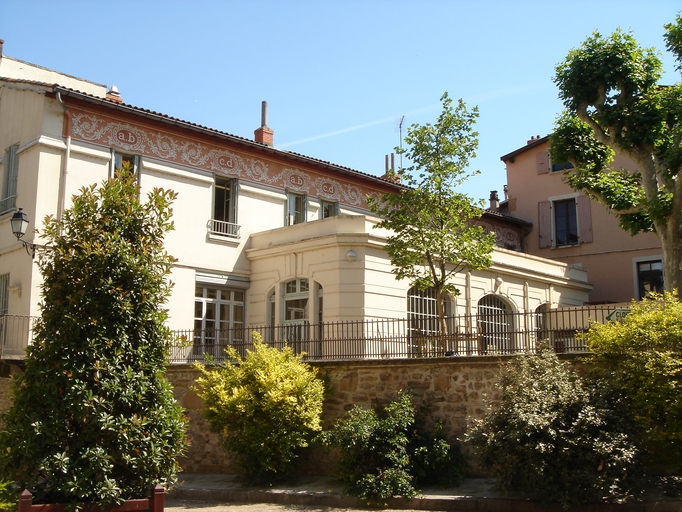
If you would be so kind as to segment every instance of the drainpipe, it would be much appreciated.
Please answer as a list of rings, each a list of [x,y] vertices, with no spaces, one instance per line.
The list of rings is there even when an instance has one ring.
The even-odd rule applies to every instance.
[[[521,236],[521,252],[525,253],[526,252],[525,241],[526,237],[528,237],[532,231],[533,227],[532,224]]]
[[[68,112],[68,108],[62,100],[60,92],[56,91],[56,97],[64,111],[64,125],[63,134],[66,139],[66,150],[64,160],[63,159],[59,183],[57,214],[57,221],[61,223],[64,208],[66,185],[70,158],[71,142],[71,133],[72,125],[70,113]]]

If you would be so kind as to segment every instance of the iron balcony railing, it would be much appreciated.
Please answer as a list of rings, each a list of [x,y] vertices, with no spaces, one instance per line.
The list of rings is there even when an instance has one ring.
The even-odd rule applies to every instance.
[[[211,234],[234,238],[240,238],[240,225],[238,224],[223,221],[212,219],[208,221],[208,229]]]
[[[245,327],[221,330],[178,330],[173,332],[170,360],[171,364],[186,364],[211,358],[219,362],[225,360],[225,347],[232,347],[242,356],[253,347],[253,333],[259,333],[266,344],[280,348],[288,346],[296,353],[303,353],[306,360],[355,360],[397,358],[503,355],[536,351],[543,339],[558,353],[586,353],[585,341],[577,335],[586,331],[592,322],[604,323],[621,315],[628,310],[611,305],[552,309],[541,312],[525,313],[500,312],[483,315],[461,315],[447,318],[447,335],[439,331],[437,319],[430,317],[399,319],[368,319],[351,321],[312,323],[303,322],[269,327]],[[13,315],[0,315],[0,357],[7,360],[24,358],[26,348],[32,341],[36,317]]]
[[[447,335],[439,332],[437,319],[432,318],[388,319],[369,319],[353,321],[329,322],[314,324],[305,322],[271,327],[242,327],[235,329],[174,331],[175,341],[171,356],[171,363],[180,364],[211,359],[218,362],[225,360],[225,347],[232,347],[242,356],[253,347],[253,333],[259,333],[266,344],[281,348],[288,345],[296,353],[304,353],[304,360],[362,360],[366,359],[506,355],[536,351],[541,341],[545,340],[557,353],[583,353],[587,351],[584,340],[577,334],[587,331],[591,322],[608,322],[607,318],[614,310],[614,306],[591,306],[586,307],[551,309],[542,312],[524,313],[501,312],[496,314],[454,316],[446,319],[448,326]]]
[[[0,357],[4,360],[19,360],[25,358],[25,350],[28,345],[32,343],[33,337],[33,328],[37,319],[36,317],[15,315],[0,315]]]

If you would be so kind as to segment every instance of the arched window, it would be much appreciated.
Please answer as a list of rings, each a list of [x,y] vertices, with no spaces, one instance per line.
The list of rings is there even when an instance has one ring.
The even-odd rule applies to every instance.
[[[480,299],[478,303],[478,329],[481,336],[482,346],[481,348],[483,353],[497,353],[501,354],[513,352],[514,349],[512,341],[513,325],[513,317],[511,307],[502,299],[495,295],[487,295]]]
[[[415,287],[411,287],[407,293],[407,311],[411,326],[420,328],[424,332],[429,334],[438,332],[438,321],[436,291],[433,287],[425,290],[420,290]],[[446,296],[445,305],[445,316],[449,318],[452,314],[452,305],[450,300]]]
[[[320,324],[323,319],[323,289],[321,285],[306,278],[298,278],[284,282],[279,286],[281,299],[278,316],[275,293],[276,288],[271,289],[267,297],[267,323],[270,328],[266,337],[267,341],[285,341],[291,344],[295,351],[307,350],[303,343],[309,341],[313,333],[310,328],[310,324]],[[314,307],[311,303],[311,285],[315,302]]]
[[[549,339],[549,322],[548,313],[550,309],[550,305],[548,303],[544,303],[537,307],[534,312],[534,317],[536,336],[536,344],[541,341]]]
[[[444,339],[437,337],[444,334],[440,332],[437,309],[436,289],[432,288],[421,290],[412,286],[407,292],[407,307],[411,353],[423,355],[425,351],[430,353],[434,352],[441,355],[447,350]],[[448,297],[444,302],[446,320],[452,313],[452,305]],[[448,331],[453,332],[451,327]]]

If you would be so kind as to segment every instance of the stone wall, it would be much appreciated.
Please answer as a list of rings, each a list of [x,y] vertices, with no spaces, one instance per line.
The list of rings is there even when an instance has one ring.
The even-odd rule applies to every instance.
[[[500,364],[503,358],[491,357],[452,358],[351,362],[329,362],[312,364],[329,380],[331,391],[324,404],[324,424],[326,429],[355,405],[370,407],[384,405],[394,399],[398,390],[411,390],[415,395],[430,396],[434,419],[442,419],[447,433],[452,439],[465,432],[472,418],[481,418],[486,411],[486,399],[497,400],[499,395],[496,386]],[[174,367],[169,368],[168,376],[175,388],[176,397],[185,409],[189,420],[189,436],[192,442],[186,458],[180,461],[185,472],[232,472],[229,459],[219,445],[217,435],[210,432],[206,421],[201,417],[202,401],[192,388],[198,372],[190,367]],[[301,464],[307,474],[328,474],[333,468],[327,453],[316,453]]]
[[[429,396],[434,419],[443,421],[447,435],[453,439],[464,433],[472,419],[484,417],[487,401],[500,399],[497,386],[500,365],[508,357],[452,358],[312,363],[329,382],[331,391],[325,401],[323,414],[324,428],[329,428],[355,405],[370,407],[386,404],[395,398],[398,390],[410,390],[415,396]],[[233,473],[234,469],[224,450],[220,447],[217,434],[210,432],[209,425],[202,417],[203,402],[193,388],[199,373],[190,366],[171,366],[167,375],[174,387],[175,397],[185,409],[188,420],[188,433],[191,443],[186,457],[179,461],[184,471],[200,473]],[[311,453],[301,464],[302,472],[310,474],[328,474],[334,469],[333,456],[321,449]],[[9,408],[9,389],[12,376],[22,371],[17,365],[0,364],[0,413]],[[569,356],[562,356],[562,359],[575,360]]]

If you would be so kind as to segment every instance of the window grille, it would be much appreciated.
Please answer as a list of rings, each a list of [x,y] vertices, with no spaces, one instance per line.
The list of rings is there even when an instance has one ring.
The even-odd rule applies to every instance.
[[[513,321],[513,317],[511,309],[502,299],[494,295],[487,295],[478,301],[478,328],[483,343],[482,348],[485,353],[511,353],[514,348],[512,344]]]

